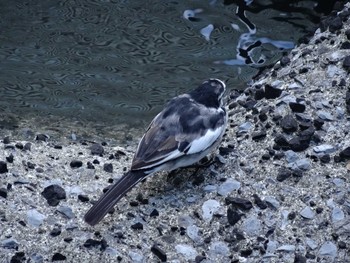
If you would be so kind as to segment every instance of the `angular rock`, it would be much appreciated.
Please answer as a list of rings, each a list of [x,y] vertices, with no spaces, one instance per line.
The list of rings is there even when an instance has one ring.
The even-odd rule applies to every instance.
[[[202,215],[204,220],[207,221],[211,221],[211,220],[213,216],[221,207],[220,203],[218,201],[211,199],[206,201],[205,201],[202,206]]]
[[[167,260],[167,256],[165,252],[156,244],[154,244],[151,248],[151,252],[159,258],[161,262],[166,262]]]
[[[50,206],[56,206],[59,204],[60,200],[66,199],[66,193],[64,189],[61,186],[57,185],[51,185],[47,187],[46,187],[42,193],[41,193],[43,196],[47,201]]]
[[[91,154],[93,155],[97,155],[102,156],[104,152],[104,149],[102,145],[97,143],[94,144],[90,146]]]
[[[0,174],[3,173],[7,173],[8,172],[7,163],[3,161],[0,161]]]
[[[238,210],[232,207],[229,207],[227,210],[227,219],[230,225],[234,226],[242,217],[244,214],[239,212]]]
[[[306,219],[310,219],[310,220],[314,218],[315,214],[315,212],[308,206],[305,207],[305,209],[304,207],[300,213],[301,216]]]
[[[39,227],[43,222],[45,218],[46,220],[46,216],[40,213],[35,209],[32,209],[27,212],[27,220],[28,224],[34,227]]]
[[[290,114],[283,117],[280,123],[281,128],[286,132],[288,132],[288,133],[297,131],[298,127],[298,123],[297,122],[292,115],[291,116]]]
[[[282,94],[282,90],[278,88],[273,87],[270,85],[266,84],[265,87],[265,98],[268,99],[273,99],[277,98]]]
[[[225,200],[225,202],[227,205],[230,204],[234,207],[235,207],[242,210],[248,211],[253,207],[252,202],[246,199],[241,198],[237,197],[226,197]]]
[[[290,101],[289,106],[293,112],[303,113],[305,111],[306,107],[305,105],[300,103],[295,102],[291,102]]]

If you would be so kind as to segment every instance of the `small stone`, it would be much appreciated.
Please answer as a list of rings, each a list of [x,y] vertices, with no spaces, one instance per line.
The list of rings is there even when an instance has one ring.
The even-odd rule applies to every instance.
[[[13,249],[17,250],[19,246],[19,244],[16,239],[11,238],[7,238],[9,239],[2,240],[1,243],[1,247],[8,249]]]
[[[306,108],[304,104],[294,102],[290,102],[289,105],[289,106],[293,112],[303,113],[304,112]]]
[[[140,222],[138,222],[132,225],[131,226],[132,229],[137,230],[143,230],[143,224]]]
[[[251,216],[247,218],[246,218],[243,223],[242,225],[243,229],[241,230],[245,231],[248,236],[254,237],[259,236],[262,229],[261,222],[256,216]]]
[[[239,212],[238,210],[232,207],[229,207],[227,210],[227,219],[229,223],[229,224],[234,226],[242,217],[244,214]]]
[[[209,221],[211,221],[213,216],[221,207],[220,203],[217,201],[212,199],[208,199],[210,200],[205,201],[202,206],[202,215],[204,220],[208,222]]]
[[[292,173],[289,169],[283,168],[279,169],[279,172],[278,172],[276,180],[280,182],[282,182],[290,177],[291,177]]]
[[[321,119],[327,121],[333,121],[334,119],[334,117],[330,113],[326,111],[320,110],[321,111],[317,111],[317,116]]]
[[[60,235],[62,231],[60,230],[62,229],[55,227],[57,228],[52,229],[50,233],[50,236],[55,237]]]
[[[90,200],[88,196],[86,195],[80,194],[79,193],[78,198],[81,202],[88,202]]]
[[[21,251],[20,252],[16,252],[14,256],[13,256],[9,262],[12,263],[18,263],[25,262],[26,260],[25,253]]]
[[[101,245],[101,241],[93,239],[87,239],[83,245],[84,247],[89,248],[93,247],[97,247]]]
[[[292,132],[297,131],[298,127],[298,123],[297,122],[292,115],[287,115],[283,117],[280,123],[280,124],[282,128],[285,132]]]
[[[63,254],[56,252],[58,253],[56,253],[52,256],[52,260],[50,261],[64,261],[66,260],[66,256],[63,255]]]
[[[279,247],[278,246],[277,251],[291,252],[294,252],[295,250],[295,246],[293,245],[283,245]]]
[[[294,263],[307,263],[307,261],[306,257],[303,257],[305,256],[299,254],[295,254]]]
[[[280,207],[280,203],[275,197],[271,196],[266,196],[264,200],[270,207],[274,209],[278,209]]]
[[[193,241],[196,242],[200,242],[199,229],[196,225],[191,225],[186,228],[186,233],[189,238]]]
[[[177,252],[178,253],[184,256],[186,260],[187,261],[191,260],[195,260],[195,259],[198,254],[196,250],[191,246],[186,244],[178,244],[180,245],[176,245],[175,248]]]
[[[345,214],[344,213],[339,207],[334,207],[332,210],[332,222],[335,223],[340,221],[344,219],[345,218]]]
[[[292,163],[298,160],[299,158],[298,154],[291,150],[287,150],[285,153],[285,156],[288,163]]]
[[[102,156],[104,152],[104,150],[103,146],[97,143],[96,143],[92,145],[91,144],[90,151],[91,149],[91,154],[93,155],[97,155]]]
[[[339,249],[346,249],[347,247],[346,243],[343,241],[339,241],[338,244]]]
[[[280,65],[283,67],[290,63],[290,58],[287,56],[283,56],[280,60]]]
[[[78,160],[73,160],[72,162],[71,160],[70,166],[73,168],[78,168],[82,166],[83,165],[82,161]]]
[[[75,216],[73,212],[72,208],[71,208],[67,206],[61,206],[57,208],[57,211],[62,214],[68,219],[73,219]]]
[[[31,146],[33,145],[29,142],[25,144],[23,149],[26,151],[31,151]]]
[[[60,200],[66,199],[66,195],[65,191],[61,186],[57,185],[51,185],[47,187],[46,187],[42,193],[41,193],[47,201],[50,206],[56,206],[58,205]]]
[[[239,189],[241,185],[240,182],[237,181],[233,179],[229,178],[223,183],[219,186],[218,190],[218,194],[222,196],[226,196],[231,193],[231,192]]]
[[[350,147],[348,147],[346,148],[340,152],[340,155],[339,153],[340,158],[344,160],[344,159],[346,160],[350,159]]]
[[[8,171],[7,167],[7,163],[3,161],[0,161],[0,174],[3,173],[7,173]]]
[[[0,197],[5,198],[6,200],[7,196],[7,189],[5,188],[0,188]]]
[[[274,99],[280,97],[281,93],[282,95],[282,90],[278,88],[273,87],[270,85],[266,84],[265,87],[265,95],[266,99]]]
[[[14,159],[14,157],[12,153],[10,155],[6,157],[6,161],[10,163],[13,163]]]
[[[266,202],[260,198],[257,194],[253,194],[254,202],[259,208],[263,210],[267,208],[268,206]]]
[[[49,138],[49,136],[44,134],[37,134],[35,140],[40,141],[42,141],[46,142]]]
[[[300,213],[301,216],[306,219],[310,219],[310,220],[314,218],[315,214],[315,212],[308,206],[306,206]]]
[[[306,243],[310,248],[312,250],[316,249],[318,246],[318,244],[313,239],[307,238],[305,239]]]
[[[258,141],[266,137],[267,133],[266,135],[266,131],[260,131],[256,132],[253,132],[252,134],[252,138],[254,141]]]
[[[221,241],[215,241],[217,242],[213,242],[210,246],[209,253],[211,258],[217,258],[218,256],[222,256],[226,257],[230,255],[230,250],[227,245],[227,244]]]
[[[305,158],[298,160],[295,162],[287,166],[294,170],[301,170],[306,171],[311,169],[311,165],[310,161],[306,158]]]
[[[348,56],[346,56],[343,61],[343,66],[348,72],[350,69],[350,55]]]
[[[231,204],[232,206],[242,210],[248,211],[253,207],[252,202],[246,199],[241,198],[237,197],[226,197],[225,199],[226,205]]]
[[[326,241],[325,244],[324,242],[318,252],[319,256],[324,257],[329,257],[333,259],[337,256],[337,247],[334,243],[330,241]]]
[[[335,149],[332,145],[324,144],[323,145],[315,146],[313,149],[314,152],[316,153],[320,153],[329,154],[334,152],[335,150]]]
[[[27,220],[28,224],[34,227],[39,227],[43,222],[45,218],[46,220],[46,216],[40,213],[36,210],[34,209],[32,209],[27,212]]]
[[[154,244],[151,248],[151,252],[159,258],[161,262],[166,262],[167,260],[167,256],[165,252],[156,244]]]
[[[104,171],[105,171],[109,173],[113,173],[113,167],[112,163],[105,163],[103,167]]]

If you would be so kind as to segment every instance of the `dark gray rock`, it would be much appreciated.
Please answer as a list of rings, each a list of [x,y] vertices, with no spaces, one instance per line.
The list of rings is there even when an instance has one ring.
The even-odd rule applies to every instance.
[[[283,117],[280,123],[281,128],[286,132],[293,132],[297,131],[298,127],[298,123],[297,122],[293,116],[289,114]]]
[[[50,206],[56,206],[59,204],[60,200],[62,200],[66,199],[66,193],[64,189],[61,186],[57,185],[51,185],[47,187],[46,187],[42,193],[41,193],[43,196],[47,201]]]
[[[93,155],[101,155],[99,156],[103,155],[104,151],[104,150],[103,146],[97,143],[93,144],[90,148],[92,156]]]
[[[7,173],[8,172],[7,163],[3,161],[0,161],[0,174],[3,173]]]

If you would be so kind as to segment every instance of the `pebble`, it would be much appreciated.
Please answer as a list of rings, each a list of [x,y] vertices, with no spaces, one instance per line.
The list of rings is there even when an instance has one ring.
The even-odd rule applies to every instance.
[[[63,254],[56,252],[58,253],[55,253],[52,257],[51,261],[64,261],[66,260],[66,256],[63,255]]]
[[[83,164],[82,161],[78,160],[72,160],[70,164],[71,168],[77,168],[82,167]]]
[[[276,87],[274,87],[270,85],[266,84],[265,87],[265,98],[268,99],[274,99],[279,97],[282,93],[282,89],[280,89]]]
[[[306,171],[311,169],[311,164],[309,159],[305,158],[298,160],[295,162],[288,165],[288,167],[294,170],[302,170]]]
[[[133,251],[129,251],[128,256],[129,254],[129,256],[132,261],[132,262],[139,263],[143,263],[144,261],[144,256],[141,254],[137,252]]]
[[[61,206],[57,208],[57,211],[64,215],[65,216],[69,219],[73,219],[75,216],[73,212],[72,208],[71,208],[67,206]]]
[[[260,235],[262,230],[261,221],[254,215],[245,219],[242,225],[242,229],[247,235],[252,237]]]
[[[318,246],[318,245],[315,240],[314,240],[310,238],[306,238],[305,241],[306,243],[310,248],[312,250],[316,249]]]
[[[313,151],[316,153],[329,154],[334,152],[335,150],[334,146],[327,144],[323,144],[318,146],[313,147]]]
[[[221,241],[218,241],[214,242],[210,245],[209,254],[212,259],[216,258],[219,256],[221,256],[226,257],[230,255],[230,250],[226,243],[225,243]]]
[[[42,214],[35,209],[30,209],[32,210],[27,211],[27,221],[29,225],[35,227],[39,227],[43,222],[46,218],[47,217],[43,214]]]
[[[199,228],[195,225],[192,225],[186,228],[186,233],[189,238],[196,243],[198,243],[200,240],[199,232]]]
[[[1,247],[8,249],[13,249],[17,250],[19,246],[19,245],[18,241],[12,238],[7,238],[9,239],[5,239],[1,241]]]
[[[308,206],[305,207],[305,209],[304,207],[300,213],[301,216],[306,219],[310,219],[310,220],[314,218],[315,214],[315,212]]]
[[[104,171],[109,173],[113,173],[113,167],[112,163],[105,163],[103,167]]]
[[[0,188],[0,197],[5,198],[6,200],[7,196],[7,189],[5,188]]]
[[[298,154],[291,150],[287,150],[286,152],[285,150],[285,156],[288,163],[293,163],[299,159],[299,158]]]
[[[345,214],[344,213],[339,207],[335,206],[332,210],[332,214],[331,215],[333,224],[334,223],[338,222],[344,219],[345,218]]]
[[[321,111],[317,111],[317,116],[321,119],[327,121],[333,121],[334,119],[334,118],[331,113],[328,112],[323,110],[319,110]]]
[[[57,185],[51,185],[47,187],[46,187],[42,193],[41,193],[43,196],[47,201],[50,206],[56,206],[59,204],[60,200],[62,200],[66,199],[66,193],[64,189],[61,186]]]
[[[222,196],[226,196],[232,192],[239,189],[241,187],[241,183],[231,178],[228,179],[218,187],[218,194]]]
[[[37,253],[32,253],[30,256],[31,261],[35,262],[36,263],[43,263],[44,261],[44,257],[41,255]]]
[[[3,161],[0,161],[0,174],[3,173],[7,173],[8,172],[7,163]]]
[[[204,192],[210,192],[208,193],[212,192],[216,192],[218,188],[218,186],[216,185],[206,185],[203,189]]]
[[[284,131],[290,133],[288,132],[293,132],[297,131],[298,127],[298,124],[294,117],[291,115],[287,115],[283,117],[280,123],[281,127]]]
[[[277,251],[291,252],[294,252],[296,248],[294,245],[283,245],[279,247],[278,246]]]
[[[333,259],[337,256],[337,247],[334,243],[330,241],[326,241],[325,244],[324,242],[318,252],[319,256],[324,257],[329,257]]]
[[[239,212],[236,208],[230,207],[227,210],[227,219],[230,225],[234,225],[241,219],[244,214]]]
[[[104,149],[102,145],[97,143],[94,144],[90,146],[90,150],[92,155],[97,155],[102,156],[104,152]]]
[[[191,246],[186,244],[179,244],[175,246],[176,252],[184,256],[187,261],[190,260],[195,260],[195,259],[198,254],[196,250]]]
[[[226,197],[225,200],[226,205],[231,204],[233,208],[234,207],[239,209],[247,211],[251,209],[253,206],[251,201],[249,200],[237,197]]]
[[[238,127],[238,134],[241,134],[246,133],[251,129],[253,128],[253,124],[250,122],[246,122],[242,124]]]
[[[280,203],[275,197],[271,196],[266,196],[264,199],[265,202],[271,207],[275,209],[278,209],[280,207]]]
[[[220,203],[218,201],[211,199],[206,201],[205,201],[202,206],[202,215],[204,220],[208,222],[211,221],[213,216],[221,207]]]
[[[167,256],[166,254],[158,245],[154,244],[151,248],[151,252],[157,256],[160,260],[162,262],[166,262],[167,260]]]

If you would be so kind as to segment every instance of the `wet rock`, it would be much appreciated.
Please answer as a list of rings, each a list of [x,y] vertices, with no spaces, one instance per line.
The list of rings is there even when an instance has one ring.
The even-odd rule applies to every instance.
[[[297,131],[298,127],[298,123],[297,122],[292,115],[285,115],[287,116],[283,117],[280,123],[281,128],[286,132],[288,132],[288,133]]]
[[[151,248],[151,252],[159,258],[161,262],[166,262],[167,260],[167,256],[165,252],[156,244],[154,244]]]
[[[223,183],[219,186],[218,190],[218,194],[222,196],[226,196],[231,193],[231,192],[239,189],[241,185],[240,182],[237,181],[233,179],[229,178]]]
[[[309,206],[305,206],[307,207],[303,208],[301,212],[300,213],[300,214],[303,218],[312,220],[314,218],[315,214],[315,213]]]
[[[71,160],[70,166],[73,168],[78,168],[82,166],[83,165],[82,161],[78,160],[73,160],[72,162]]]
[[[7,173],[8,172],[7,163],[3,161],[0,161],[0,174],[3,173]]]
[[[187,260],[195,260],[195,259],[198,254],[196,250],[191,246],[186,244],[179,244],[175,246],[176,251],[180,254]]]
[[[206,201],[205,201],[202,206],[202,215],[204,220],[207,221],[211,221],[213,216],[221,207],[220,203],[218,201],[211,199]]]
[[[57,185],[51,185],[47,187],[46,187],[42,193],[41,193],[43,196],[47,201],[50,206],[56,206],[59,204],[60,200],[62,200],[66,199],[66,195],[65,191],[61,186]]]
[[[104,152],[104,150],[103,146],[97,143],[94,144],[90,146],[91,154],[93,155],[97,155],[102,156]]]
[[[40,213],[35,209],[32,209],[27,212],[27,221],[29,225],[35,227],[39,227],[43,222],[46,218],[46,216]]]

